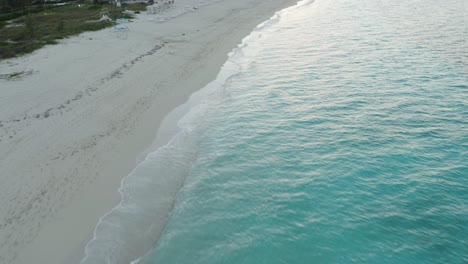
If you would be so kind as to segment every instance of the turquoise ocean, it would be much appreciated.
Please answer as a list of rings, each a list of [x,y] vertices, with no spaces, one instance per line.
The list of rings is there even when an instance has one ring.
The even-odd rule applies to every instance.
[[[216,81],[207,87],[201,99],[179,123],[179,131],[168,144],[150,155],[135,173],[145,177],[130,177],[123,182],[122,192],[136,190],[124,200],[131,201],[112,224],[97,229],[97,234],[114,233],[115,223],[128,225],[120,230],[123,249],[118,252],[99,250],[114,256],[144,248],[140,264],[215,264],[344,263],[409,264],[430,263],[459,264],[468,263],[468,6],[463,0],[438,1],[434,0],[318,0],[301,2],[297,5],[281,11],[254,30],[230,56]],[[156,231],[145,241],[141,241],[156,222],[164,222],[161,231]],[[87,246],[89,255],[99,246],[96,240]],[[164,218],[158,211],[162,208],[168,212]]]

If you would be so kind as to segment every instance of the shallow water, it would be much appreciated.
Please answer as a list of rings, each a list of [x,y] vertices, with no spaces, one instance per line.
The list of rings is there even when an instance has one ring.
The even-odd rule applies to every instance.
[[[211,98],[210,107],[194,123],[204,125],[189,131],[198,131],[192,146],[193,164],[159,241],[141,263],[400,263],[468,263],[468,96],[466,4],[462,1],[376,0],[319,0],[314,3],[303,1],[301,5],[284,11],[254,32],[232,56],[229,63],[241,67],[222,85],[218,85],[217,96]]]

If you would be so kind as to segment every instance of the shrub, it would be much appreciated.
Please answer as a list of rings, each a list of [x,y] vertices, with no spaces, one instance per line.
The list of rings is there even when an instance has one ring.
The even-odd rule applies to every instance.
[[[19,17],[23,15],[21,12],[11,12],[13,13],[0,14],[0,21],[6,21],[14,19]]]
[[[57,29],[56,27],[57,32],[63,32],[64,28],[64,21],[62,20],[60,20],[57,25]]]
[[[103,8],[99,5],[92,5],[87,8],[89,10],[100,10]]]
[[[29,16],[27,16],[25,21],[25,25],[27,32],[28,32],[30,37],[33,38],[35,34],[35,25],[33,19]]]

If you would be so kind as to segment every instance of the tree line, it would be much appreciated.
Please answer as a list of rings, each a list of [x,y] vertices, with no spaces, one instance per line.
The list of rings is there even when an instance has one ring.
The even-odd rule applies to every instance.
[[[46,0],[0,0],[0,13],[16,12],[19,11],[23,10],[28,7],[35,6],[44,5]],[[78,0],[78,2],[91,2],[95,4],[97,4],[101,2],[101,0]],[[55,2],[65,2],[72,1],[74,0],[55,0]],[[49,0],[48,2],[54,2],[50,0]]]
[[[0,0],[0,8],[1,12],[10,12],[24,8],[26,6],[34,5],[33,4],[34,0]]]

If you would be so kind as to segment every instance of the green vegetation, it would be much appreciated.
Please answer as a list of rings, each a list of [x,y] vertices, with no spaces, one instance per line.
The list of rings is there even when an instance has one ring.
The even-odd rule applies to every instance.
[[[123,8],[127,10],[131,10],[137,12],[147,11],[146,10],[146,5],[137,3],[132,4],[124,5]]]
[[[24,74],[24,72],[17,72],[9,74],[8,73],[8,78],[16,78]]]
[[[19,79],[23,77],[24,76],[32,74],[32,71],[28,71],[26,72],[23,71],[19,72],[15,72],[7,74],[0,74],[0,79],[4,79],[9,80]]]
[[[136,11],[145,9],[145,5],[131,5],[118,8],[113,5],[72,4],[62,6],[57,6],[26,15],[19,15],[16,13],[8,13],[0,14],[0,59],[9,58],[28,53],[40,48],[48,44],[55,44],[58,40],[87,31],[93,31],[102,29],[113,25],[113,23],[108,21],[98,21],[105,12],[111,19],[122,18],[132,18],[121,12],[125,9]]]

